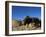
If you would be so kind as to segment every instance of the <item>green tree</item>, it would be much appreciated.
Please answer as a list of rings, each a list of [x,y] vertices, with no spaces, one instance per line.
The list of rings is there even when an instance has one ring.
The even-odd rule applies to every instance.
[[[29,24],[31,21],[32,23],[32,18],[31,18],[28,16],[26,16],[24,20],[24,25]]]

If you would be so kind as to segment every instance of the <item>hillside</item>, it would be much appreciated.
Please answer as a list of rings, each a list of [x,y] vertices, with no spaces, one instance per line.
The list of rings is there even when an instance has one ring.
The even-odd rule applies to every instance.
[[[14,20],[13,18],[12,23],[12,30],[14,31],[18,30],[16,31],[23,30],[33,30],[40,29],[41,25],[41,20],[37,19],[39,18],[36,18],[32,17],[34,18],[27,16],[21,21],[22,20],[15,20],[17,19]]]

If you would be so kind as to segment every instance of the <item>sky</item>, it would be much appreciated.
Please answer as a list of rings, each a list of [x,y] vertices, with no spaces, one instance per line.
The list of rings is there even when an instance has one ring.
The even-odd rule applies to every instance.
[[[21,20],[23,20],[25,16],[36,17],[40,19],[41,17],[41,7],[33,7],[21,6],[12,6],[12,19]]]

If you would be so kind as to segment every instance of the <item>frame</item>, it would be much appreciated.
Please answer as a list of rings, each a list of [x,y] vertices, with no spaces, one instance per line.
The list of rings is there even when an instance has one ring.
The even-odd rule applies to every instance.
[[[45,4],[44,3],[36,3],[36,2],[19,2],[19,1],[7,1],[5,2],[5,34],[6,36],[16,36],[17,35],[18,36],[19,35],[45,34]],[[40,18],[40,23],[37,23],[38,25],[35,24],[36,27],[40,27],[40,28],[38,28],[38,29],[36,28],[36,29],[29,29],[27,28],[27,29],[25,28],[25,30],[23,29],[23,30],[20,30],[20,29],[17,30],[17,28],[16,27],[18,26],[18,23],[17,26],[16,26],[16,24],[15,25],[13,25],[13,20],[15,16],[15,19],[18,19],[17,22],[18,20],[22,20],[22,18],[19,16],[19,13],[18,13],[18,16],[16,16],[17,14],[16,12],[19,12],[19,11],[22,12],[22,13],[20,13],[20,14],[22,14],[21,16],[23,16],[24,14],[27,15],[27,17],[29,18],[29,16],[33,16],[32,18],[35,19],[36,18],[36,16],[39,18]],[[30,26],[30,28],[31,28],[32,25],[31,24],[34,24],[34,21],[32,22],[30,21],[30,25],[26,25],[26,24],[29,24],[28,22],[29,22],[28,19],[26,21],[24,21],[24,27],[26,26],[27,27]],[[37,13],[37,15],[35,14],[35,15],[34,14],[30,15],[29,10],[31,10],[33,12],[32,10],[34,9],[34,11],[38,12],[38,11],[40,11],[40,13]],[[19,23],[20,24],[19,27],[23,26],[21,24],[22,24],[22,21],[20,21],[21,23]],[[23,13],[24,11],[26,12],[27,11],[27,14],[26,13]],[[16,18],[17,17],[19,16],[20,19]],[[40,15],[38,15],[38,14],[40,14]],[[32,8],[34,8],[32,9]],[[15,28],[14,27],[15,26]],[[19,9],[19,10],[18,9]],[[38,10],[37,10],[38,9]],[[18,10],[18,11],[17,10]],[[25,11],[26,10],[26,11]],[[37,10],[37,11],[36,10]],[[15,11],[16,11],[16,12]],[[14,12],[15,12],[15,13]],[[27,15],[28,14],[28,15]],[[28,16],[29,15],[29,16]],[[34,16],[33,15],[34,15]],[[36,16],[35,16],[36,15]],[[39,17],[38,16],[39,16]],[[35,18],[34,18],[35,17]],[[37,22],[37,21],[36,21]],[[40,24],[40,25],[39,25]],[[34,26],[34,25],[33,25]],[[16,29],[15,29],[16,28]],[[23,30],[24,30],[24,31]]]

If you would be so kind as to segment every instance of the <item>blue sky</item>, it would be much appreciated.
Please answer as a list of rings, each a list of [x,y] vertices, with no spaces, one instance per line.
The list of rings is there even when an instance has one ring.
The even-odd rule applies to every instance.
[[[21,20],[23,20],[25,16],[27,16],[36,17],[40,19],[41,15],[41,7],[33,7],[21,6],[12,6],[12,19]]]

